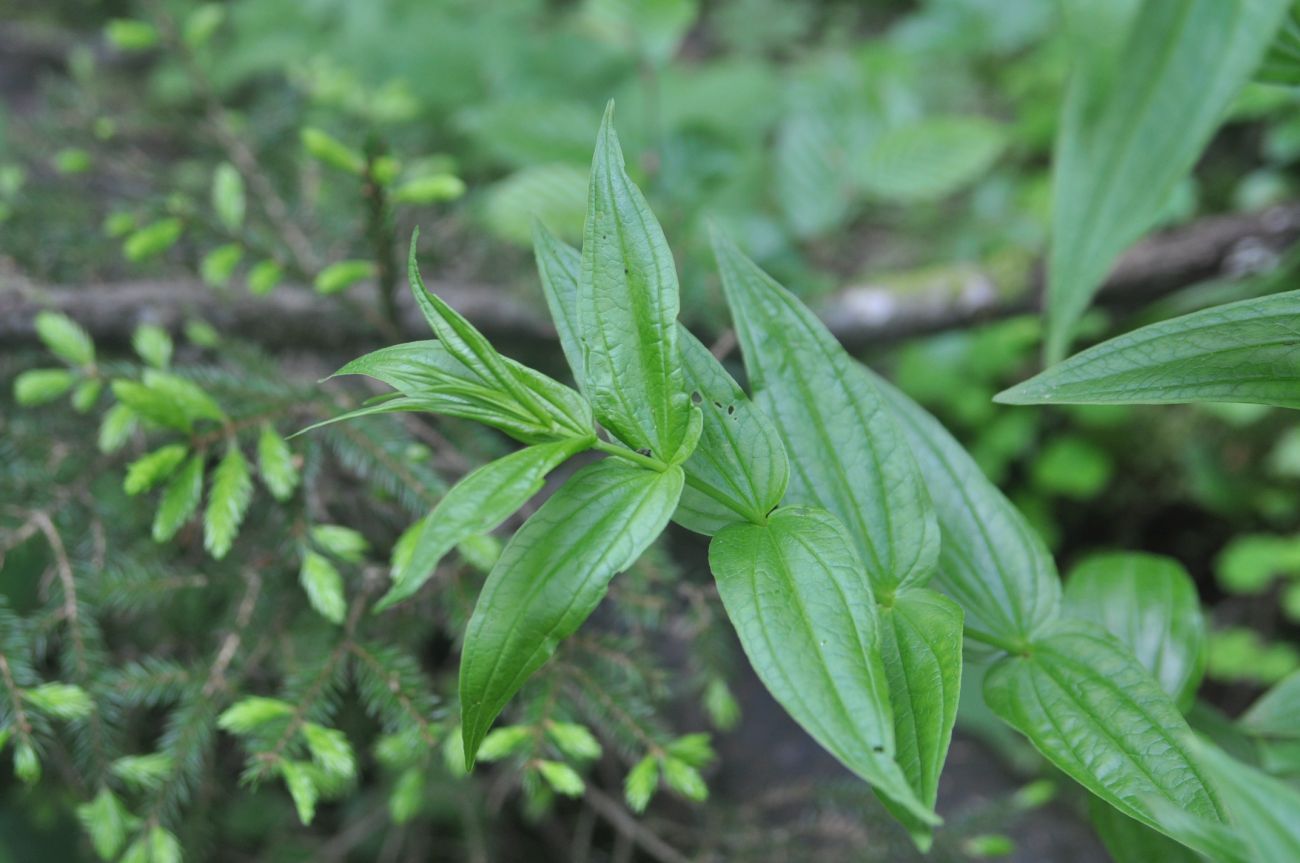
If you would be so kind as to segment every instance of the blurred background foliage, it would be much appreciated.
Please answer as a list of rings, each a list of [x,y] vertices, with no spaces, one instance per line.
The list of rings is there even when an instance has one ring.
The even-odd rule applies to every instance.
[[[707,251],[707,224],[716,223],[793,290],[815,299],[850,285],[874,285],[900,296],[985,275],[1008,297],[1028,291],[1047,242],[1049,158],[1069,57],[1054,5],[1037,0],[573,0],[241,0],[203,5],[181,0],[10,0],[0,31],[0,281],[100,289],[109,283],[198,277],[231,304],[299,282],[346,303],[355,283],[394,280],[392,247],[420,224],[427,273],[440,282],[492,286],[542,316],[529,242],[534,218],[571,241],[580,240],[591,144],[605,100],[613,97],[630,168],[663,223],[682,275],[684,317],[699,334],[727,341],[720,288]],[[1195,576],[1212,620],[1207,699],[1230,715],[1300,666],[1300,427],[1289,412],[1249,406],[1024,409],[993,405],[991,395],[1035,369],[1042,332],[1037,317],[1023,315],[925,336],[863,345],[862,355],[940,417],[1045,535],[1066,569],[1090,552],[1133,548],[1175,556]],[[778,782],[759,803],[751,783],[774,783],[773,773],[724,766],[778,740],[738,723],[738,705],[759,702],[707,592],[700,547],[683,538],[640,563],[590,642],[580,639],[514,716],[521,726],[545,729],[557,691],[578,705],[561,719],[588,723],[629,765],[700,727],[719,732],[721,799],[688,810],[689,789],[654,813],[654,825],[676,843],[737,859],[802,859],[810,846],[835,859],[905,859],[908,850],[848,784],[808,790],[807,746],[772,764],[792,767],[788,805]],[[446,833],[473,860],[487,841],[504,860],[538,836],[585,831],[592,859],[632,859],[617,817],[559,803],[534,754],[583,763],[537,734],[508,752],[521,768],[467,784],[448,766],[436,781],[410,767],[443,757],[452,651],[482,573],[464,548],[450,590],[370,634],[400,645],[385,661],[428,711],[425,747],[402,745],[401,704],[326,713],[376,752],[357,781],[369,795],[338,807],[315,834],[293,832],[289,800],[273,783],[215,805],[212,763],[238,774],[237,755],[196,745],[183,793],[137,781],[167,818],[197,795],[213,824],[177,826],[193,859],[410,859]],[[8,396],[16,373],[49,360],[27,346],[2,346],[0,505],[55,514],[89,580],[82,601],[114,603],[96,640],[119,686],[147,709],[117,731],[138,742],[166,715],[172,735],[197,682],[146,688],[151,649],[180,667],[218,650],[217,632],[187,649],[184,634],[237,615],[243,581],[176,593],[153,586],[212,564],[149,541],[151,503],[120,494],[122,457],[94,451],[99,419],[53,407],[19,410]],[[251,680],[280,680],[290,702],[333,629],[304,605],[294,580],[313,525],[342,522],[366,534],[366,550],[334,560],[353,586],[384,566],[394,539],[459,472],[501,450],[501,442],[448,421],[427,432],[382,417],[351,432],[294,441],[309,498],[285,509],[256,501],[227,577],[255,558],[295,606],[265,624],[289,633]],[[1292,88],[1251,84],[1193,175],[1170,200],[1163,228],[1294,200],[1300,156],[1300,99]],[[960,728],[988,742],[1006,767],[991,791],[967,775],[989,769],[954,752],[951,821],[935,851],[941,860],[1019,854],[1022,860],[1079,859],[1073,807],[1058,805],[1031,828],[1020,815],[1045,805],[1036,757],[964,706]],[[250,447],[268,404],[283,434],[358,398],[354,391],[315,392],[312,383],[350,354],[323,343],[314,355],[264,353],[195,319],[176,338],[176,362],[241,424],[229,440]],[[90,852],[66,827],[70,790],[28,791],[0,777],[0,859],[72,859]],[[1270,257],[1247,268],[1263,274],[1220,280],[1158,300],[1111,304],[1086,318],[1086,342],[1182,311],[1278,287],[1295,262]],[[0,587],[47,666],[59,665],[57,595],[44,580],[52,550],[25,541],[0,558]],[[390,853],[382,818],[437,825],[421,840]],[[125,345],[106,345],[98,380],[141,372]],[[517,811],[501,804],[520,780],[528,803]],[[606,765],[602,775],[617,796],[623,773]],[[351,829],[361,836],[343,850],[328,842]],[[193,718],[210,738],[215,716]]]

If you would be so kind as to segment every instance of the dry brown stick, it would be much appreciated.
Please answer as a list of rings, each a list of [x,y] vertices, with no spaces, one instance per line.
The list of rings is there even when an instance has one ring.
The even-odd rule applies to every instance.
[[[661,863],[689,863],[689,858],[683,854],[635,818],[615,800],[600,790],[588,784],[584,796],[585,800],[598,814],[649,856]]]
[[[0,273],[0,347],[34,341],[33,319],[42,308],[63,311],[78,320],[96,337],[124,343],[139,323],[149,321],[177,330],[188,317],[200,317],[227,332],[270,347],[295,347],[321,351],[375,343],[377,334],[373,323],[300,285],[283,285],[267,297],[244,297],[233,303],[195,280],[164,280],[70,286],[40,286]],[[1213,216],[1149,237],[1120,259],[1098,296],[1101,304],[1121,304],[1145,301],[1206,279],[1266,270],[1300,234],[1300,203],[1289,203],[1256,213]],[[850,347],[872,344],[959,327],[1033,309],[1041,292],[1041,278],[1036,276],[1013,285],[1001,284],[987,272],[972,267],[953,269],[903,294],[872,283],[848,286],[821,303],[818,311],[835,334]],[[434,283],[430,287],[491,336],[506,340],[539,342],[555,338],[554,327],[545,319],[540,301],[530,303],[501,288],[478,284]],[[403,337],[428,338],[428,329],[410,297],[402,292],[397,312]],[[349,297],[372,314],[382,305],[377,289],[371,285],[354,288]]]

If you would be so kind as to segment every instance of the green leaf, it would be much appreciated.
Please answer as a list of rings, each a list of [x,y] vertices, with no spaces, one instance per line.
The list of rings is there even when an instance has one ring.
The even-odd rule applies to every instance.
[[[374,262],[356,259],[340,261],[330,265],[320,271],[314,279],[313,286],[316,292],[325,295],[331,295],[341,292],[358,283],[375,276],[377,271]]]
[[[538,221],[533,224],[534,255],[544,294],[551,318],[555,325],[561,346],[574,378],[580,390],[585,390],[584,376],[585,362],[579,308],[578,284],[582,265],[582,253],[565,243]]]
[[[1189,849],[1123,813],[1095,796],[1089,796],[1089,814],[1092,825],[1115,863],[1200,863],[1202,858]]]
[[[583,382],[599,421],[632,449],[647,449],[664,462],[682,461],[692,412],[678,355],[677,320],[679,301],[675,264],[662,230],[641,193],[626,174],[621,149],[612,123],[613,105],[611,101],[602,120],[592,164],[578,291],[579,329],[584,345]]]
[[[1189,172],[1237,94],[1259,64],[1291,0],[1228,2],[1221,0],[1166,0],[1141,3],[1119,44],[1091,45],[1076,52],[1074,73],[1066,94],[1054,158],[1052,241],[1048,262],[1047,315],[1047,357],[1057,362],[1067,351],[1074,328],[1117,256],[1157,220],[1179,181]],[[1081,24],[1090,24],[1091,5],[1076,1],[1067,11],[1067,23],[1077,15]]]
[[[76,809],[77,816],[83,825],[97,854],[105,861],[114,860],[125,844],[128,832],[134,829],[138,822],[109,788],[101,787],[91,802],[78,805]]]
[[[36,751],[28,741],[22,740],[16,744],[13,759],[15,776],[26,785],[32,785],[40,780],[42,773],[42,764]]]
[[[154,752],[141,755],[129,755],[118,758],[110,766],[111,773],[133,788],[140,790],[152,790],[158,788],[172,771],[174,764],[172,757],[167,752]]]
[[[562,163],[531,164],[508,175],[488,188],[484,195],[483,217],[488,229],[503,239],[527,245],[534,221],[541,221],[567,239],[579,240],[582,236],[587,199],[587,173],[575,165]]]
[[[416,766],[401,773],[388,799],[389,814],[394,824],[400,825],[408,823],[421,811],[427,795],[424,769]]]
[[[723,530],[710,542],[709,559],[723,604],[753,668],[773,696],[814,739],[842,763],[924,823],[934,824],[939,820],[918,797],[895,761],[894,720],[889,700],[889,686],[881,655],[879,623],[871,585],[845,530],[831,514],[811,507],[787,507],[775,511],[764,524],[735,524]]]
[[[1198,742],[1194,754],[1217,784],[1236,833],[1249,851],[1248,858],[1253,861],[1292,861],[1300,859],[1300,792],[1292,786],[1238,761],[1212,745]]]
[[[239,243],[228,243],[215,248],[204,256],[200,262],[199,269],[201,277],[206,284],[215,287],[223,287],[228,284],[244,255],[244,248]]]
[[[192,49],[197,49],[207,44],[224,21],[226,12],[225,7],[218,3],[210,2],[201,4],[195,8],[186,18],[183,30],[183,38],[186,44]]]
[[[82,327],[66,315],[45,311],[38,313],[34,321],[34,326],[38,336],[50,351],[73,366],[90,366],[94,364],[95,354],[93,342]]]
[[[683,465],[687,482],[675,520],[691,529],[709,536],[740,518],[760,519],[781,501],[790,470],[782,442],[771,422],[752,403],[728,373],[700,341],[678,323],[678,342],[686,389],[699,394],[703,428],[695,450]],[[581,388],[583,380],[583,350],[578,319],[578,283],[582,255],[549,233],[543,226],[534,226],[535,255],[546,299],[560,338],[561,347]]]
[[[478,759],[485,762],[497,761],[524,750],[534,741],[533,727],[524,725],[494,728],[483,740],[478,753]]]
[[[543,759],[536,762],[536,768],[548,785],[559,794],[570,797],[581,797],[586,789],[585,783],[579,774],[570,766],[562,763]]]
[[[1153,324],[1094,346],[999,394],[994,400],[1007,404],[1088,403],[1111,404],[1161,404],[1191,402],[1243,402],[1300,409],[1300,360],[1295,349],[1300,340],[1295,324],[1300,314],[1300,290],[1223,305]]]
[[[1005,496],[986,478],[968,454],[937,421],[912,400],[879,377],[872,376],[912,448],[935,509],[942,536],[937,577],[945,592],[957,601],[966,614],[966,628],[1002,639],[1026,639],[1058,614],[1061,587],[1054,563],[1041,539]]]
[[[652,755],[647,755],[628,772],[624,785],[624,795],[629,808],[634,812],[639,814],[645,811],[650,799],[658,788],[660,773],[658,760]]]
[[[882,133],[868,150],[857,170],[858,180],[864,190],[877,197],[900,203],[911,203],[935,200],[952,194],[984,176],[1006,146],[1006,138],[999,124],[979,117],[940,117],[920,120]]]
[[[683,327],[679,327],[679,345],[686,384],[691,393],[698,393],[703,425],[698,445],[683,465],[687,483],[675,520],[694,531],[710,535],[739,520],[761,521],[783,499],[789,480],[789,462],[781,437],[771,420],[755,405],[707,348]]]
[[[126,405],[119,403],[110,408],[104,415],[99,430],[97,441],[99,450],[106,454],[115,452],[125,445],[138,426],[136,414]]]
[[[984,701],[1000,717],[1027,737],[1055,766],[1118,810],[1164,833],[1171,829],[1153,813],[1151,800],[1163,801],[1211,823],[1220,820],[1219,806],[1188,748],[1191,731],[1171,699],[1125,647],[1099,627],[1084,621],[1062,621],[1036,638],[1025,654],[1004,657],[993,665],[984,679]]]
[[[823,506],[845,525],[877,592],[889,593],[901,584],[922,584],[930,576],[939,552],[939,528],[914,458],[872,381],[807,308],[718,234],[714,236],[715,252],[756,400],[780,433],[792,465],[788,501]]]
[[[248,466],[238,446],[232,443],[227,452],[214,470],[204,521],[204,548],[216,559],[223,559],[229,551],[251,500],[253,486]]]
[[[356,774],[356,761],[352,747],[346,736],[342,731],[306,721],[301,728],[303,736],[313,760],[324,772],[332,776],[351,780]]]
[[[284,759],[280,764],[281,773],[294,804],[301,824],[308,825],[313,821],[320,794],[308,765]]]
[[[452,174],[440,173],[408,180],[393,190],[392,199],[395,203],[428,204],[455,200],[464,194],[466,187],[461,179]]]
[[[468,537],[492,531],[542,489],[547,474],[574,454],[590,446],[595,436],[584,439],[571,439],[529,447],[479,467],[452,487],[425,520],[410,555],[395,576],[393,586],[374,608],[380,611],[414,594],[433,574],[442,556]]]
[[[299,474],[289,445],[270,424],[264,424],[260,431],[257,445],[259,473],[263,482],[276,500],[283,502],[291,497],[299,481]]]
[[[590,730],[581,724],[562,722],[551,722],[546,729],[547,735],[561,751],[570,758],[578,760],[588,760],[600,757],[602,749],[599,743]]]
[[[920,802],[933,810],[937,799],[939,779],[949,748],[959,700],[962,666],[962,610],[952,600],[926,588],[901,590],[892,604],[879,607],[882,658],[892,705],[897,762]],[[932,842],[931,828],[885,796],[882,802],[905,825],[923,853]]]
[[[309,551],[304,555],[299,580],[311,605],[321,616],[335,624],[342,624],[347,611],[347,604],[343,589],[342,577],[332,563],[324,556],[318,553]]]
[[[95,405],[103,391],[103,380],[96,378],[84,380],[75,387],[70,401],[75,411],[82,413],[88,413]]]
[[[1185,710],[1190,706],[1204,671],[1206,648],[1206,630],[1195,585],[1181,565],[1170,558],[1132,552],[1093,555],[1075,567],[1066,582],[1063,605],[1068,614],[1097,623],[1131,649],[1140,663],[1152,672],[1163,689]]]
[[[669,755],[663,759],[660,766],[664,783],[673,790],[692,801],[701,802],[707,800],[709,792],[707,786],[698,770],[684,761]]]
[[[110,44],[122,51],[139,51],[153,47],[158,41],[158,33],[155,27],[148,22],[129,19],[113,19],[105,26],[105,34]]]
[[[68,392],[77,380],[76,374],[67,369],[35,369],[22,372],[15,378],[13,391],[15,400],[19,405],[34,406],[51,402]]]
[[[369,543],[359,531],[341,525],[329,524],[313,525],[310,532],[311,540],[321,549],[339,559],[354,563],[360,563],[369,549]]]
[[[674,465],[662,473],[632,467],[617,459],[607,459],[580,470],[537,511],[510,540],[485,583],[466,630],[460,672],[460,693],[466,761],[472,767],[476,751],[491,723],[526,680],[551,657],[559,642],[577,629],[604,596],[611,577],[630,566],[663,529],[676,506],[683,483],[682,470]]]
[[[95,710],[94,702],[86,691],[75,685],[56,682],[50,682],[22,691],[23,699],[36,709],[52,717],[63,720],[75,720],[84,718]]]
[[[124,482],[124,491],[129,495],[136,495],[148,490],[169,477],[185,458],[189,451],[185,444],[173,443],[162,447],[138,459],[128,466],[127,473]]]
[[[250,696],[244,698],[221,713],[217,721],[219,727],[233,734],[240,735],[253,733],[266,724],[281,720],[286,720],[294,714],[295,710],[294,706],[281,700],[257,696]]]
[[[668,743],[664,748],[667,754],[697,768],[702,768],[713,762],[716,758],[716,754],[712,746],[710,733],[705,732],[697,732],[679,737]]]
[[[150,224],[130,234],[124,242],[123,251],[127,259],[133,262],[139,262],[161,254],[171,248],[181,237],[184,226],[179,218],[166,218]]]
[[[197,385],[190,381],[156,369],[145,369],[142,383],[125,380],[112,381],[112,389],[115,396],[139,416],[159,425],[187,432],[191,431],[195,422],[202,419],[225,422],[225,414],[215,402]]]
[[[360,175],[365,172],[365,158],[322,130],[312,127],[306,127],[301,130],[300,137],[305,150],[313,157],[326,164],[349,173]]]
[[[153,324],[144,324],[136,328],[132,338],[132,345],[137,354],[149,365],[158,369],[165,369],[170,363],[173,350],[173,344],[170,336],[165,329]]]
[[[438,296],[428,291],[420,276],[416,255],[418,236],[418,228],[412,235],[408,259],[408,275],[411,290],[418,306],[429,325],[449,354],[487,384],[510,396],[530,415],[544,422],[551,416],[539,403],[536,395],[481,333],[473,325]]]
[[[245,215],[246,203],[243,179],[236,168],[228,162],[221,162],[214,170],[211,195],[213,208],[222,226],[231,233],[237,233],[242,229]]]
[[[1255,736],[1300,739],[1300,671],[1291,674],[1275,685],[1254,703],[1239,720],[1240,728]]]
[[[249,270],[247,278],[248,289],[253,295],[262,296],[268,294],[279,284],[283,276],[283,269],[279,263],[272,259],[266,259],[257,263]]]

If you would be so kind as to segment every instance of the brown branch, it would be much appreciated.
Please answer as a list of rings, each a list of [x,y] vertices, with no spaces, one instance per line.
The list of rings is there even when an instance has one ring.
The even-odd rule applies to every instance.
[[[650,857],[662,863],[689,863],[689,858],[673,847],[657,834],[645,826],[634,817],[615,800],[600,790],[588,784],[584,796],[587,804],[615,828],[620,834],[626,837]]]
[[[246,296],[233,303],[196,280],[163,280],[43,287],[0,275],[0,346],[34,341],[33,317],[43,308],[65,312],[83,324],[96,338],[125,343],[137,325],[147,321],[178,330],[188,317],[200,317],[225,331],[267,346],[330,350],[376,343],[374,323],[301,285],[283,285],[266,297]],[[1098,296],[1101,304],[1122,305],[1146,301],[1200,281],[1269,270],[1286,247],[1300,236],[1300,203],[1290,203],[1257,213],[1213,216],[1149,237],[1120,259]],[[910,287],[905,293],[882,282],[850,285],[820,304],[819,313],[838,337],[850,346],[876,344],[1033,310],[1042,291],[1041,274],[1008,284],[974,265],[944,269],[906,279]],[[510,343],[554,340],[554,327],[545,319],[540,302],[529,303],[501,288],[465,283],[433,283],[429,286],[490,336]],[[398,316],[403,338],[428,338],[428,330],[409,295],[399,291]],[[348,292],[353,304],[374,316],[383,304],[375,285],[365,285]]]

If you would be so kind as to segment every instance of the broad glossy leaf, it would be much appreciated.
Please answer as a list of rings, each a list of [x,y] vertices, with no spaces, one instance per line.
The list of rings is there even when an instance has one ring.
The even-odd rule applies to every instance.
[[[1069,776],[1124,813],[1162,832],[1170,830],[1152,811],[1150,800],[1162,800],[1201,820],[1221,821],[1219,806],[1189,749],[1190,729],[1171,699],[1125,647],[1093,623],[1063,620],[1037,638],[1025,653],[1002,658],[989,670],[984,683],[985,702],[999,716],[1027,737],[1042,754]]]
[[[1153,324],[1092,347],[999,394],[995,400],[1008,404],[1089,403],[1120,404],[1157,404],[1191,402],[1244,402],[1300,409],[1300,290],[1223,305]]]
[[[939,777],[946,758],[957,713],[962,671],[963,613],[953,600],[926,588],[909,588],[899,592],[892,604],[879,607],[882,655],[893,709],[897,762],[920,801],[933,810],[937,797]],[[931,828],[885,797],[885,806],[903,822],[923,852],[930,847]]]
[[[677,338],[687,390],[699,394],[703,428],[697,446],[683,466],[687,483],[675,520],[692,530],[709,535],[742,518],[762,517],[782,500],[790,470],[782,442],[772,425],[707,348],[679,323],[677,327]],[[581,381],[582,349],[577,320],[578,275],[582,256],[538,225],[535,234],[535,249],[543,287],[563,348],[576,377]]]
[[[1248,858],[1256,863],[1287,863],[1300,859],[1300,792],[1295,788],[1233,758],[1210,744],[1197,743],[1195,755],[1216,783],[1236,834],[1249,851]]]
[[[931,575],[939,550],[939,533],[935,515],[913,456],[873,382],[810,311],[746,257],[727,238],[715,234],[715,252],[757,403],[772,421],[785,444],[791,467],[789,501],[822,506],[843,522],[878,592],[890,591],[901,584],[921,584]]]
[[[827,511],[810,507],[788,507],[775,511],[763,525],[744,523],[725,528],[710,543],[709,558],[723,604],[755,671],[778,702],[827,751],[921,822],[933,824],[939,820],[912,789],[895,759],[894,722],[889,699],[889,685],[881,655],[879,624],[873,590],[843,526]]]
[[[467,475],[451,488],[425,519],[409,556],[400,570],[395,574],[393,586],[374,608],[380,611],[414,594],[433,574],[440,560],[456,545],[469,537],[491,531],[522,506],[540,490],[548,473],[577,452],[588,447],[595,440],[592,436],[585,439],[575,439],[537,445],[520,450],[482,466]]]
[[[675,461],[686,439],[693,411],[684,383],[677,345],[678,286],[674,260],[660,227],[643,196],[625,172],[622,153],[612,123],[612,102],[602,123],[593,157],[578,291],[580,331],[584,344],[584,382],[598,419],[631,448],[650,450],[663,461]]]
[[[1064,595],[1066,613],[1099,624],[1132,650],[1137,659],[1154,675],[1161,686],[1184,709],[1190,707],[1204,670],[1206,641],[1205,623],[1194,583],[1177,560],[1133,551],[1093,555],[1078,565],[1067,578]]]
[[[1199,863],[1203,860],[1198,854],[1161,833],[1132,818],[1095,796],[1089,796],[1089,817],[1094,828],[1114,863]]]
[[[978,466],[942,425],[912,400],[879,377],[872,376],[912,449],[930,493],[942,535],[937,577],[944,590],[966,611],[966,626],[1003,638],[1025,639],[1057,615],[1060,601],[1060,583],[1053,561],[1041,539],[1006,497],[983,475]]]
[[[530,676],[550,658],[561,640],[574,632],[602,599],[613,575],[629,567],[666,526],[677,504],[683,482],[682,470],[676,465],[661,473],[633,467],[617,459],[606,459],[577,472],[513,536],[486,580],[466,630],[460,673],[462,731],[467,765],[472,765],[479,745],[496,716]]]
[[[1047,354],[1051,362],[1061,359],[1067,351],[1073,328],[1118,255],[1158,219],[1177,183],[1189,172],[1231,103],[1260,62],[1290,0],[1163,0],[1143,3],[1132,16],[1120,48],[1103,46],[1100,56],[1075,56],[1076,69],[1067,91],[1054,159],[1052,243],[1048,264],[1048,317]]]

